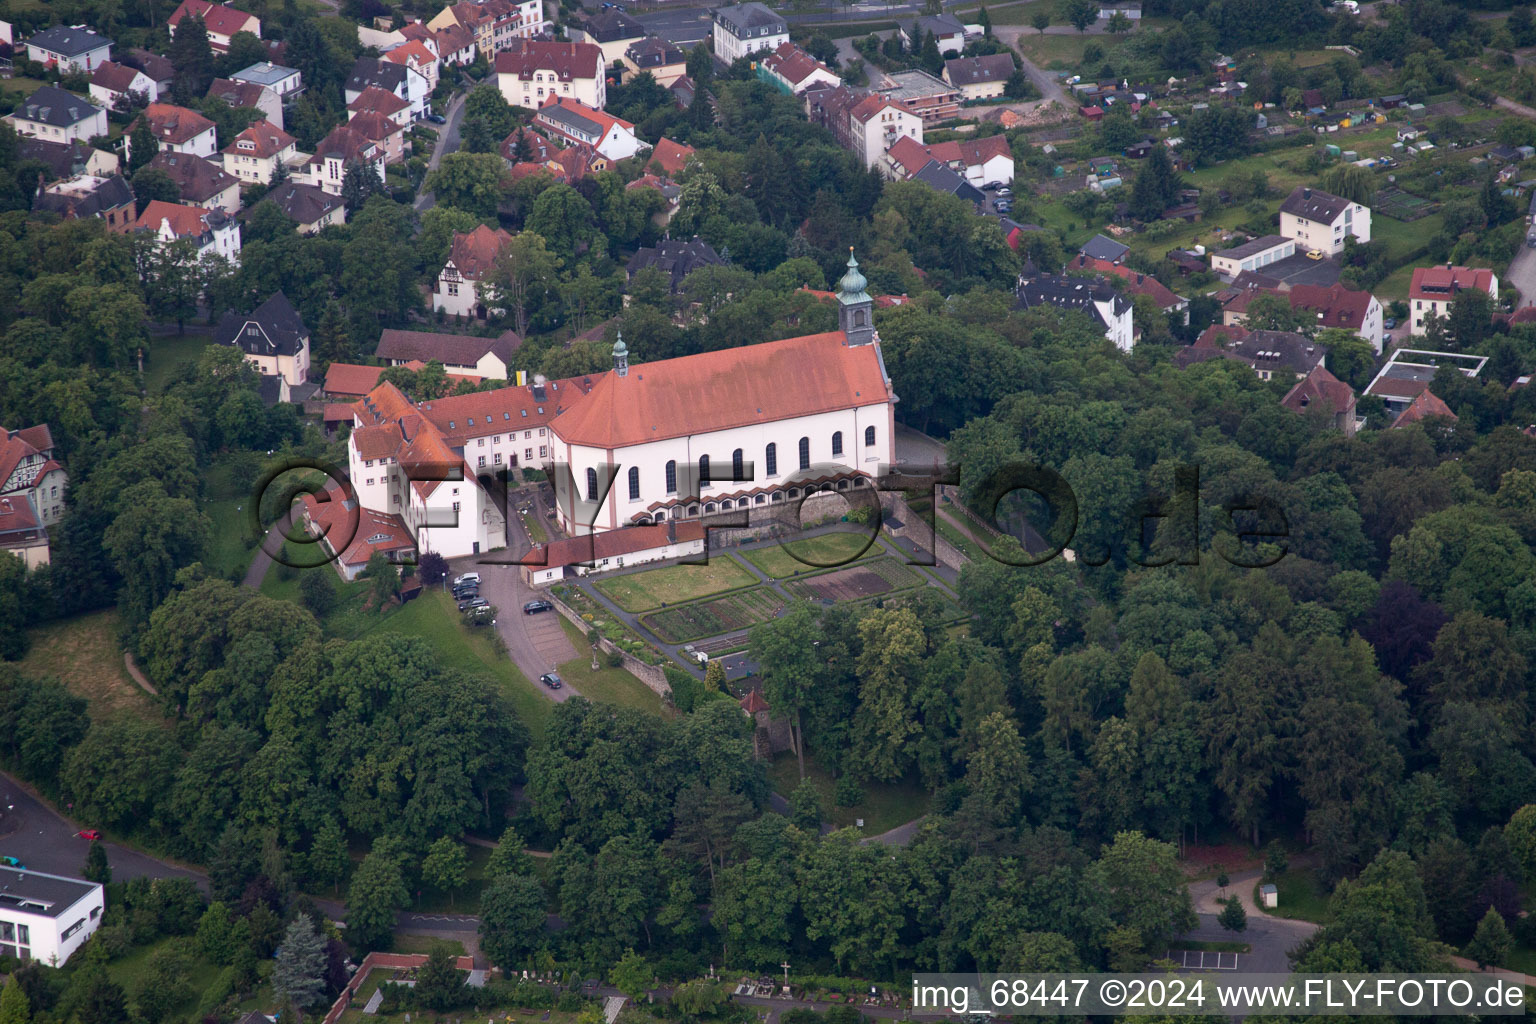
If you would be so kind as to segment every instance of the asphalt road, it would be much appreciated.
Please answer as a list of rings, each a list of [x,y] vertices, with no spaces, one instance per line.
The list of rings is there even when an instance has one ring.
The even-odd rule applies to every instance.
[[[1519,297],[1516,308],[1528,305],[1536,305],[1536,250],[1523,243],[1516,253],[1505,275],[1503,284],[1506,289],[1511,288],[1517,290]]]
[[[1238,954],[1237,971],[1228,973],[1290,973],[1291,969],[1287,954],[1318,930],[1318,926],[1309,922],[1269,916],[1254,905],[1252,898],[1253,887],[1261,877],[1257,871],[1230,878],[1224,894],[1239,897],[1247,914],[1247,927],[1243,933],[1233,933],[1220,927],[1216,918],[1223,908],[1217,901],[1223,894],[1212,879],[1194,883],[1188,886],[1201,924],[1183,938],[1201,941],[1241,941],[1251,945],[1250,953]]]
[[[460,132],[464,107],[467,93],[458,93],[451,98],[445,116],[447,123],[438,127],[438,136],[428,163],[428,171],[435,170],[443,157],[457,151],[460,145]],[[434,206],[435,200],[431,193],[421,192],[414,203],[415,210],[424,211]]]

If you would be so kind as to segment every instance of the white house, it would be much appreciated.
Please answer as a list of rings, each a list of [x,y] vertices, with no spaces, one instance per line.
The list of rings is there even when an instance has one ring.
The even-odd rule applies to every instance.
[[[356,425],[349,439],[349,469],[363,508],[400,514],[420,546],[452,556],[504,545],[505,521],[474,478],[503,466],[537,466],[553,473],[561,526],[569,536],[602,533],[636,525],[693,520],[799,500],[817,491],[847,491],[865,486],[893,461],[894,397],[881,355],[865,280],[851,257],[837,297],[841,330],[631,366],[622,338],[613,347],[613,370],[567,381],[544,381],[410,405],[393,385],[382,383],[354,407]]]
[[[944,81],[959,89],[965,101],[1000,98],[1007,83],[1015,71],[1014,58],[1008,53],[955,58],[945,62],[943,77]]]
[[[923,123],[921,117],[904,104],[878,94],[871,94],[854,105],[849,111],[848,129],[851,149],[861,156],[867,168],[877,166],[887,150],[896,140],[904,136],[923,142]]]
[[[213,3],[208,0],[182,0],[166,22],[173,39],[179,23],[188,16],[200,17],[205,25],[211,49],[221,53],[228,51],[232,37],[243,30],[261,38],[261,21],[256,16],[232,7],[225,3]]]
[[[520,40],[514,48],[497,54],[494,65],[498,87],[509,104],[537,110],[551,97],[573,100],[600,111],[606,104],[606,71],[600,46],[592,43],[576,43],[540,40]]]
[[[109,61],[102,61],[91,75],[89,93],[92,99],[109,110],[121,100],[127,102],[155,102],[158,98],[158,85],[139,69]]]
[[[306,383],[310,362],[310,332],[300,316],[282,292],[277,291],[247,316],[227,310],[214,331],[215,343],[241,348],[246,360],[265,376],[280,376],[290,387]]]
[[[238,264],[241,245],[240,223],[219,210],[153,200],[147,204],[134,226],[134,230],[152,232],[159,242],[167,244],[180,239],[192,239],[197,243],[199,257],[218,255]]]
[[[25,42],[28,59],[56,68],[62,72],[92,72],[103,63],[110,60],[113,41],[83,26],[55,26],[32,35]]]
[[[215,123],[194,110],[170,104],[152,103],[146,107],[142,115],[157,143],[160,151],[170,151],[217,160],[217,132]],[[128,144],[125,134],[125,149]]]
[[[1013,154],[1005,135],[994,135],[979,139],[969,139],[930,144],[927,148],[932,157],[962,173],[970,184],[978,187],[991,182],[1011,183],[1015,175]]]
[[[480,291],[480,283],[488,275],[499,255],[513,237],[504,230],[480,225],[468,233],[454,233],[449,258],[440,272],[433,293],[433,312],[441,310],[451,315],[484,319],[488,311]],[[500,377],[505,380],[506,369],[503,365]]]
[[[368,87],[378,87],[410,103],[411,117],[419,119],[430,112],[430,91],[424,76],[406,65],[364,57],[355,63],[344,88],[345,101],[351,105]]]
[[[217,99],[235,108],[249,108],[257,110],[263,118],[278,128],[284,128],[284,106],[281,98],[271,89],[256,83],[231,79],[215,78],[208,89],[207,97]]]
[[[759,61],[760,75],[765,76],[780,89],[797,96],[819,83],[832,87],[838,86],[842,80],[829,67],[793,43],[785,42]]]
[[[1280,234],[1295,241],[1302,250],[1319,250],[1329,256],[1343,251],[1345,238],[1351,234],[1361,243],[1371,241],[1371,212],[1368,207],[1314,188],[1297,186],[1280,207]]]
[[[1287,294],[1293,309],[1303,311],[1311,316],[1317,329],[1338,328],[1352,331],[1371,344],[1378,355],[1382,353],[1384,342],[1384,312],[1381,302],[1369,292],[1349,289],[1338,283],[1328,287],[1296,283]]]
[[[436,88],[439,77],[439,58],[426,43],[420,40],[409,40],[382,53],[382,60],[407,67],[425,79],[429,93]]]
[[[1105,337],[1121,350],[1130,352],[1135,342],[1131,300],[1101,278],[1038,274],[1033,276],[1020,276],[1017,289],[1018,305],[1022,308],[1046,306],[1083,312],[1096,320],[1104,329]]]
[[[706,532],[703,522],[695,520],[669,520],[665,523],[634,526],[576,537],[563,538],[547,544],[536,545],[522,563],[523,578],[531,585],[540,586],[555,582],[569,575],[585,575],[658,561],[704,554]]]
[[[13,126],[19,135],[31,137],[54,143],[89,142],[92,138],[108,134],[107,114],[104,110],[57,87],[46,85],[36,90],[11,113],[5,117]]]
[[[649,149],[649,145],[638,138],[633,124],[576,101],[560,97],[549,97],[535,116],[536,126],[558,137],[569,145],[586,144],[611,161],[621,160]]]
[[[1410,329],[1412,335],[1425,335],[1430,316],[1445,317],[1449,315],[1450,304],[1462,290],[1475,289],[1485,292],[1494,303],[1498,298],[1498,279],[1493,270],[1447,265],[1414,268],[1410,284],[1409,299],[1411,320]]]
[[[515,332],[509,330],[494,338],[467,335],[392,329],[382,331],[375,353],[377,358],[391,366],[437,361],[451,374],[482,379],[506,380],[515,352],[522,342]]]
[[[764,51],[772,51],[789,41],[787,24],[783,18],[761,3],[749,2],[713,9],[712,14],[712,29],[714,53],[717,59],[728,64],[743,56]]]
[[[0,549],[19,556],[30,569],[47,563],[51,560],[47,529],[60,520],[65,511],[66,471],[54,456],[54,442],[46,423],[26,428],[9,430],[0,424]]]
[[[334,195],[341,195],[347,167],[355,163],[367,164],[374,168],[381,183],[385,180],[386,152],[383,146],[346,125],[335,127],[317,146],[315,152],[306,162],[295,168],[294,179],[314,186]]]
[[[278,166],[291,164],[297,158],[296,140],[279,127],[263,119],[254,122],[238,135],[222,152],[223,166],[227,173],[252,184],[269,184]]]
[[[924,15],[900,26],[898,30],[904,46],[910,50],[920,32],[924,37],[933,35],[941,55],[960,54],[964,49],[966,37],[965,25],[952,15],[945,13],[938,15]]]
[[[303,91],[302,75],[298,70],[267,61],[254,64],[229,76],[234,81],[246,82],[262,86],[274,92],[284,103],[291,102]]]
[[[56,967],[61,967],[99,927],[104,909],[104,887],[100,884],[32,870],[0,866],[0,957],[34,960]]]

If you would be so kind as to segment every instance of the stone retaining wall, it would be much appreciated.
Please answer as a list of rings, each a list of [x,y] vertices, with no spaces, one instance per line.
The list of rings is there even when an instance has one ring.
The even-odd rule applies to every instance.
[[[670,696],[671,692],[662,667],[649,665],[616,645],[605,637],[599,637],[599,650],[606,654],[616,651],[621,655],[623,667],[664,700]],[[557,612],[581,630],[584,636],[594,627],[552,592],[545,592],[543,599],[552,603]]]

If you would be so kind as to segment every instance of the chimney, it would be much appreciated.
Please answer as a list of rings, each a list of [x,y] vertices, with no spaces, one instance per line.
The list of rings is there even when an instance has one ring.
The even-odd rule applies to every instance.
[[[1303,198],[1310,198],[1311,194],[1311,187],[1303,187]]]

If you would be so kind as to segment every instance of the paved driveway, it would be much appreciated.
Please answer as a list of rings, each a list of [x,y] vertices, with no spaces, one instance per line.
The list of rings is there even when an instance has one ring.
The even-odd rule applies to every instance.
[[[1198,927],[1182,938],[1203,941],[1238,941],[1250,944],[1250,953],[1238,954],[1236,971],[1223,973],[1291,973],[1291,967],[1287,954],[1318,930],[1318,926],[1309,922],[1269,916],[1255,906],[1252,900],[1252,889],[1261,877],[1258,871],[1231,878],[1225,894],[1238,896],[1247,914],[1247,929],[1241,933],[1234,933],[1222,928],[1216,919],[1223,907],[1217,901],[1222,894],[1212,879],[1193,883],[1188,887],[1200,922]]]
[[[1522,243],[1504,276],[1504,288],[1513,288],[1518,291],[1520,299],[1516,306],[1536,305],[1536,250]]]

